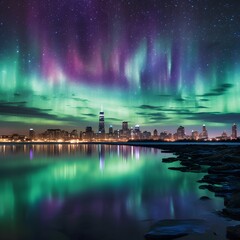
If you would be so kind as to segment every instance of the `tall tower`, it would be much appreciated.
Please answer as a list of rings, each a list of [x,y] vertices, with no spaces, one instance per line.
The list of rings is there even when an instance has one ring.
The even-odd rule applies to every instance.
[[[232,126],[232,139],[237,139],[237,125],[234,123]]]
[[[178,140],[182,140],[185,139],[185,128],[183,126],[179,126],[177,130],[177,138]]]
[[[29,130],[29,137],[32,141],[35,137],[35,132],[31,127]]]
[[[129,130],[128,127],[128,122],[124,121],[123,123],[122,121],[122,130],[124,131],[128,131]]]
[[[99,114],[99,133],[105,133],[104,117],[104,113],[102,110]]]
[[[207,141],[208,137],[208,132],[207,131],[206,126],[207,125],[203,124],[202,131],[202,139],[206,139]]]

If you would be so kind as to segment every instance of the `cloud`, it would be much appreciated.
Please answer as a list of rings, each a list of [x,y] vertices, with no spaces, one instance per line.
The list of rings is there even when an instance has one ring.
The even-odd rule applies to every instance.
[[[41,109],[35,108],[25,107],[25,102],[22,104],[18,102],[17,104],[12,102],[13,103],[0,103],[0,109],[1,115],[18,116],[34,117],[43,118],[57,118],[57,116],[52,114],[46,113],[52,110],[50,109]],[[15,106],[16,105],[18,106]]]
[[[90,117],[97,117],[97,115],[95,114],[89,113],[85,113],[87,114],[82,114],[82,115]]]
[[[167,108],[163,109],[164,112],[180,114],[190,114],[191,112],[188,107],[188,109],[181,108]]]
[[[72,99],[76,101],[81,102],[88,103],[89,101],[89,100],[82,98],[73,97]]]
[[[193,108],[202,109],[207,109],[209,107],[203,106],[197,106]]]
[[[136,108],[138,108],[146,110],[159,110],[163,107],[159,106],[147,105],[141,105]]]
[[[166,116],[163,112],[157,112],[147,113],[143,112],[140,112],[136,113],[136,114],[146,117],[150,120],[158,121],[162,120],[166,120],[170,119],[170,118]]]
[[[1,104],[6,105],[13,105],[18,106],[27,104],[27,102],[26,101],[16,102],[10,102],[2,101],[1,103],[0,101],[0,106]]]
[[[150,117],[149,119],[152,121],[157,121],[170,120],[171,118],[164,116],[160,115],[158,116]]]
[[[213,89],[209,92],[202,95],[198,95],[196,96],[202,97],[206,97],[217,96],[224,95],[228,90],[234,86],[233,84],[225,83],[226,84],[222,84],[216,88]]]
[[[178,98],[175,98],[175,101],[180,102],[184,102],[186,100],[181,97]]]
[[[201,113],[197,113],[190,115],[192,116],[187,117],[187,119],[192,120],[200,120],[206,122],[224,123],[227,123],[240,122],[240,113],[228,113],[210,112],[203,112]]]
[[[105,118],[108,122],[109,120],[112,121],[118,121],[120,124],[123,120],[116,118]]]

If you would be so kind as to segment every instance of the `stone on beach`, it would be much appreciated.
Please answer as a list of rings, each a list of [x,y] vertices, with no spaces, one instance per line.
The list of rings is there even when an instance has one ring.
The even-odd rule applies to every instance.
[[[240,225],[236,225],[238,226],[233,226],[227,227],[227,239],[232,240],[239,240],[240,238]]]

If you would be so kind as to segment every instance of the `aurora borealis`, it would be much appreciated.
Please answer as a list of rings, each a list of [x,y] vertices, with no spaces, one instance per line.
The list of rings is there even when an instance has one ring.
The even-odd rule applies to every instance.
[[[120,126],[122,121],[129,121],[130,127],[139,123],[142,128],[174,129],[180,124],[190,129],[199,127],[204,123],[213,129],[229,129],[232,123],[240,123],[240,104],[238,104],[240,93],[240,2],[233,0],[118,0],[23,0],[19,1],[9,0],[1,0],[0,6],[0,131],[4,133],[12,131],[25,131],[30,127],[40,130],[55,127],[70,129],[83,129],[90,124],[96,128],[99,110],[103,107],[105,114],[106,127],[111,124],[115,127]]]

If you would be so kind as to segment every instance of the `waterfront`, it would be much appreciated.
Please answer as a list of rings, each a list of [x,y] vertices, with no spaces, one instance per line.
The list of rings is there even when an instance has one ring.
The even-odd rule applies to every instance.
[[[205,173],[185,173],[167,170],[169,166],[179,166],[178,162],[167,164],[162,164],[162,158],[173,156],[168,153],[162,153],[160,149],[119,145],[69,144],[21,144],[17,145],[0,145],[1,158],[0,163],[0,235],[2,239],[120,239],[143,239],[151,224],[162,219],[183,219],[194,218],[207,220],[209,226],[208,235],[213,239],[225,239],[226,226],[232,223],[216,215],[216,210],[221,210],[223,206],[223,199],[214,197],[214,195],[206,190],[200,190],[197,181],[203,177]],[[198,199],[202,196],[207,196],[212,199],[204,202]]]

